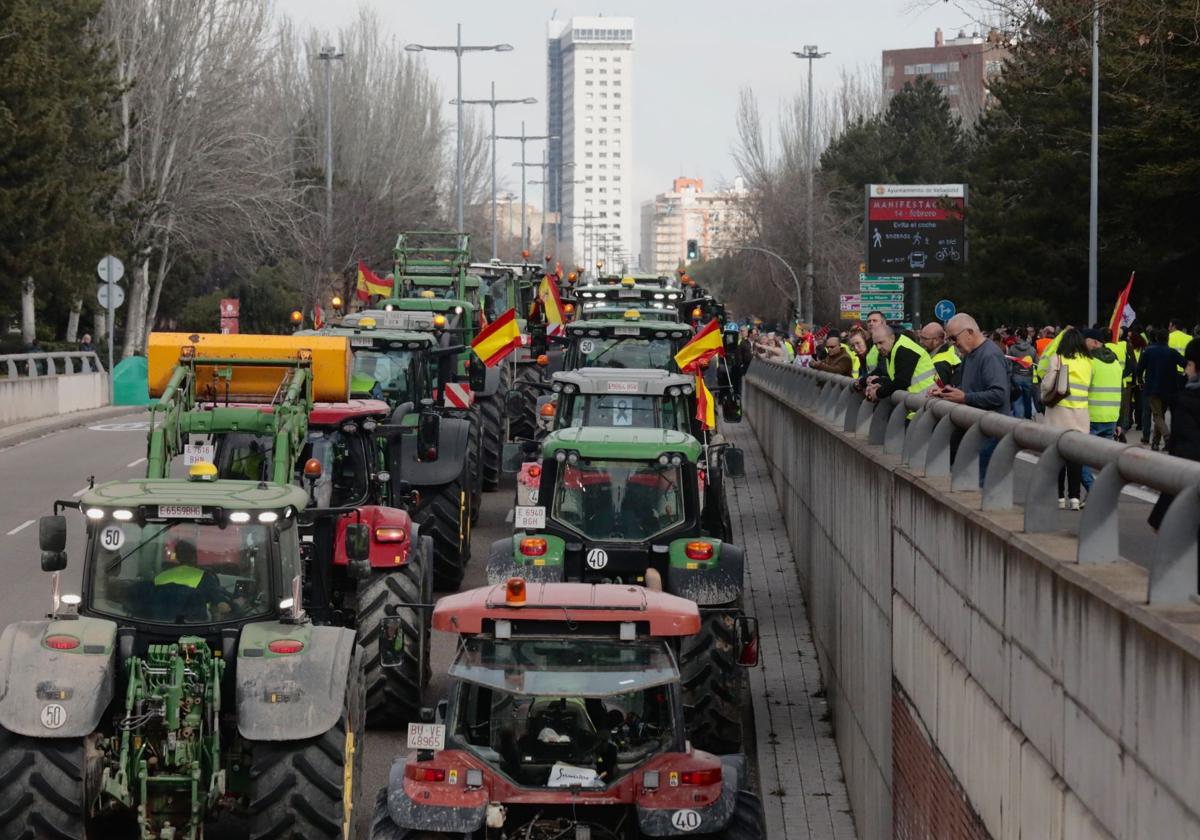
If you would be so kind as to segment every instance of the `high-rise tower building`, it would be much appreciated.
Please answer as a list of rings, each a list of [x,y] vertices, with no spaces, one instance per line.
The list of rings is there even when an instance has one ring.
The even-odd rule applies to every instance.
[[[567,21],[551,21],[548,26],[548,134],[559,138],[548,141],[549,210],[559,221],[557,251],[560,262],[592,265],[601,258],[612,271],[635,262],[636,247],[633,240],[632,167],[632,55],[634,27],[633,18],[575,17]]]

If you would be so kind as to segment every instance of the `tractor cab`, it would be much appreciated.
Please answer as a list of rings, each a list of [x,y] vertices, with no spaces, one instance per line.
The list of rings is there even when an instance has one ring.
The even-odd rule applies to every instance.
[[[437,338],[429,331],[389,328],[382,326],[387,320],[382,311],[366,311],[348,315],[311,333],[298,333],[332,336],[345,336],[348,340],[352,357],[350,389],[351,397],[384,400],[393,408],[407,401],[418,403],[425,394],[430,376],[430,352],[438,346]],[[433,316],[424,319],[432,328]]]
[[[697,605],[673,596],[625,586],[532,583],[518,578],[442,599],[434,610],[433,627],[458,635],[458,653],[449,670],[449,697],[429,723],[410,729],[408,752],[395,759],[385,794],[379,796],[371,837],[380,840],[431,826],[466,837],[485,828],[488,835],[537,839],[590,837],[614,840],[704,832],[704,836],[729,840],[758,840],[762,835],[748,787],[744,756],[704,753],[690,744],[678,651],[686,638],[703,630]]]
[[[645,283],[632,276],[603,278],[599,282],[579,288],[577,292],[580,307],[578,311],[580,319],[595,320],[610,318],[622,319],[626,310],[638,310],[644,320],[669,321],[679,321],[679,303],[682,297],[682,291],[653,283]]]
[[[617,369],[659,369],[676,371],[674,356],[693,335],[691,328],[685,325],[644,319],[637,309],[626,310],[621,319],[578,321],[567,326],[563,370],[572,370],[591,367]]]

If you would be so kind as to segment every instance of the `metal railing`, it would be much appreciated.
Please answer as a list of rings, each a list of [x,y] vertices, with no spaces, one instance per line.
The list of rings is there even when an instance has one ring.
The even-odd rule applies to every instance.
[[[855,435],[897,457],[916,475],[950,477],[951,491],[981,491],[983,511],[1014,509],[1014,465],[1021,450],[1039,454],[1024,500],[1024,531],[1029,534],[1060,531],[1057,478],[1067,463],[1086,465],[1099,470],[1081,515],[1076,558],[1081,565],[1120,561],[1118,504],[1125,485],[1140,485],[1174,496],[1161,524],[1149,557],[1128,558],[1148,569],[1148,603],[1158,605],[1185,604],[1196,598],[1198,577],[1197,544],[1200,527],[1200,463],[1078,432],[902,391],[893,393],[889,401],[872,404],[853,388],[852,378],[795,366],[756,360],[747,375],[753,384],[793,409],[816,415],[847,434]],[[981,488],[979,484],[979,453],[988,438],[998,440]],[[951,452],[955,431],[963,432],[952,460]]]
[[[0,370],[9,378],[67,375],[82,373],[104,373],[98,354],[92,351],[64,351],[59,352],[27,353],[0,355]],[[20,371],[20,366],[24,366],[24,373]]]

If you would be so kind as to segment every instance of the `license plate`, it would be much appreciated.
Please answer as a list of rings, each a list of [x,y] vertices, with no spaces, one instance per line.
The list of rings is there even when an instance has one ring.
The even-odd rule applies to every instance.
[[[370,348],[375,344],[371,338],[351,338],[349,343],[351,347]]]
[[[400,328],[404,326],[404,316],[400,311],[388,311],[383,314],[383,326],[386,328]]]
[[[540,529],[545,527],[546,517],[546,510],[544,506],[516,506],[514,517],[514,525],[517,530]]]
[[[209,444],[186,444],[184,447],[184,466],[190,466],[200,463],[212,463],[215,459],[215,445]]]
[[[186,518],[191,519],[203,517],[202,507],[197,505],[158,505],[158,514],[159,518]]]
[[[445,728],[444,724],[409,723],[407,734],[407,748],[417,750],[443,750],[445,746]]]
[[[640,291],[631,289],[624,289],[619,291],[619,298],[636,298],[640,299],[642,295]]]
[[[614,336],[620,336],[635,337],[639,336],[641,331],[635,327],[616,327],[613,331]]]
[[[639,387],[637,382],[627,382],[611,381],[607,383],[607,391],[611,393],[634,394],[638,393]]]

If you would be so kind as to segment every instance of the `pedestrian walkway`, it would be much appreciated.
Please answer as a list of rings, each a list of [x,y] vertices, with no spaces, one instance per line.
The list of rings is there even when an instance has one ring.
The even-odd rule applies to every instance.
[[[744,609],[760,621],[762,665],[749,673],[754,712],[759,776],[768,836],[774,840],[852,840],[857,837],[822,686],[818,662],[792,554],[771,480],[761,450],[748,422],[724,427],[729,440],[745,451],[746,477],[732,482],[730,499],[735,541],[745,549],[747,588]]]

